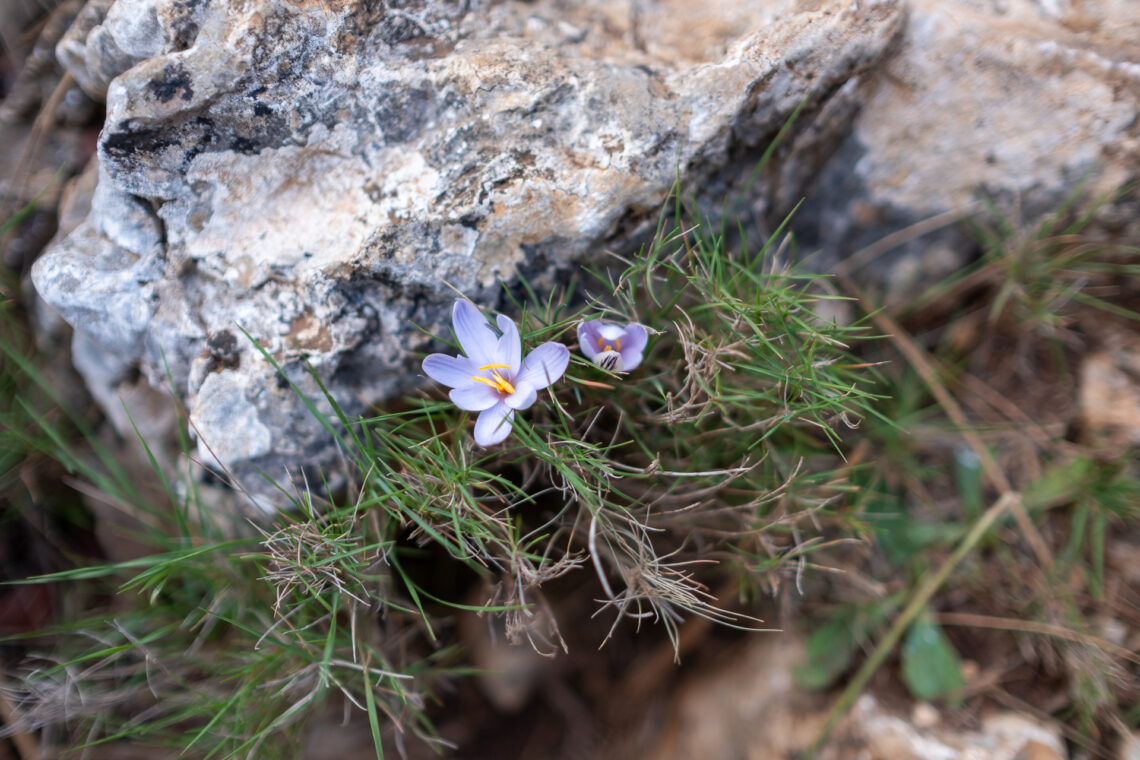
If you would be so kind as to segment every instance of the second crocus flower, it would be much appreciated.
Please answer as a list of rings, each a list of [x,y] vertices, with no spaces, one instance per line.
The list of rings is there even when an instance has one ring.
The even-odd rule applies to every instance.
[[[640,323],[633,323],[623,326],[598,320],[580,322],[578,329],[579,346],[583,355],[598,366],[614,372],[630,372],[642,362],[643,354],[648,342],[648,330]]]

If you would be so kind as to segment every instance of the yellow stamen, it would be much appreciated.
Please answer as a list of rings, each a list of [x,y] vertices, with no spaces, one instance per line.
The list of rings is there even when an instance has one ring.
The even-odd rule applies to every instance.
[[[619,353],[621,350],[621,343],[620,338],[616,338],[615,341],[616,349]]]
[[[471,377],[474,381],[482,383],[500,392],[514,395],[516,391],[512,384],[499,374],[498,369],[510,369],[509,365],[495,364],[491,364],[478,368],[481,370],[492,370],[493,379],[486,378],[478,375]]]
[[[597,345],[599,350],[603,350],[604,338],[605,337],[599,336],[597,340]]]

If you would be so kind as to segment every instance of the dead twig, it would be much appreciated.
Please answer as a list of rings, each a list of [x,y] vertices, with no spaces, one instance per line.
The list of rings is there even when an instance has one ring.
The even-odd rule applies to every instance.
[[[934,231],[957,223],[963,219],[974,214],[981,204],[975,202],[967,205],[964,209],[946,211],[915,223],[907,227],[885,236],[872,244],[855,252],[838,265],[836,269],[838,276],[843,277],[875,260],[880,256],[896,248]]]
[[[1064,627],[1041,622],[968,613],[940,613],[933,616],[938,624],[1024,632],[1058,638],[1099,648],[1112,655],[1140,664],[1140,654],[1101,638]]]

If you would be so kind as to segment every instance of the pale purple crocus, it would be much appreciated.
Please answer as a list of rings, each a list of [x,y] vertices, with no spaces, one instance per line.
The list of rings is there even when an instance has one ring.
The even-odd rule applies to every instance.
[[[497,337],[483,314],[467,300],[457,300],[453,308],[453,329],[464,354],[457,357],[438,353],[427,355],[422,364],[423,371],[431,378],[451,388],[449,397],[460,409],[479,413],[474,430],[475,443],[485,447],[500,443],[510,434],[515,411],[528,408],[535,403],[538,391],[558,380],[565,373],[570,357],[569,351],[563,344],[552,342],[543,343],[522,359],[520,338],[517,325],[502,314],[495,319],[501,334]]]
[[[648,340],[648,330],[640,323],[631,323],[623,327],[619,325],[605,322],[599,319],[581,322],[578,328],[579,345],[583,355],[598,366],[614,372],[630,372],[641,363]]]

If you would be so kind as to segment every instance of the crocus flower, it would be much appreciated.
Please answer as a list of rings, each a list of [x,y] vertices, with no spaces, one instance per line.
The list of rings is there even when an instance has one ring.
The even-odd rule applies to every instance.
[[[528,408],[536,401],[537,392],[559,379],[568,367],[570,352],[563,344],[552,342],[543,343],[522,359],[519,331],[514,322],[501,314],[496,320],[501,335],[497,337],[482,313],[468,301],[458,299],[453,308],[453,330],[465,355],[455,357],[438,353],[427,355],[422,364],[423,371],[431,378],[451,388],[449,398],[461,409],[479,413],[475,426],[474,436],[476,444],[486,447],[502,442],[511,432],[514,411]]]
[[[631,323],[624,327],[599,320],[591,320],[579,323],[578,334],[580,348],[583,355],[594,363],[608,370],[618,372],[630,372],[641,363],[648,340],[648,331],[642,324]]]

